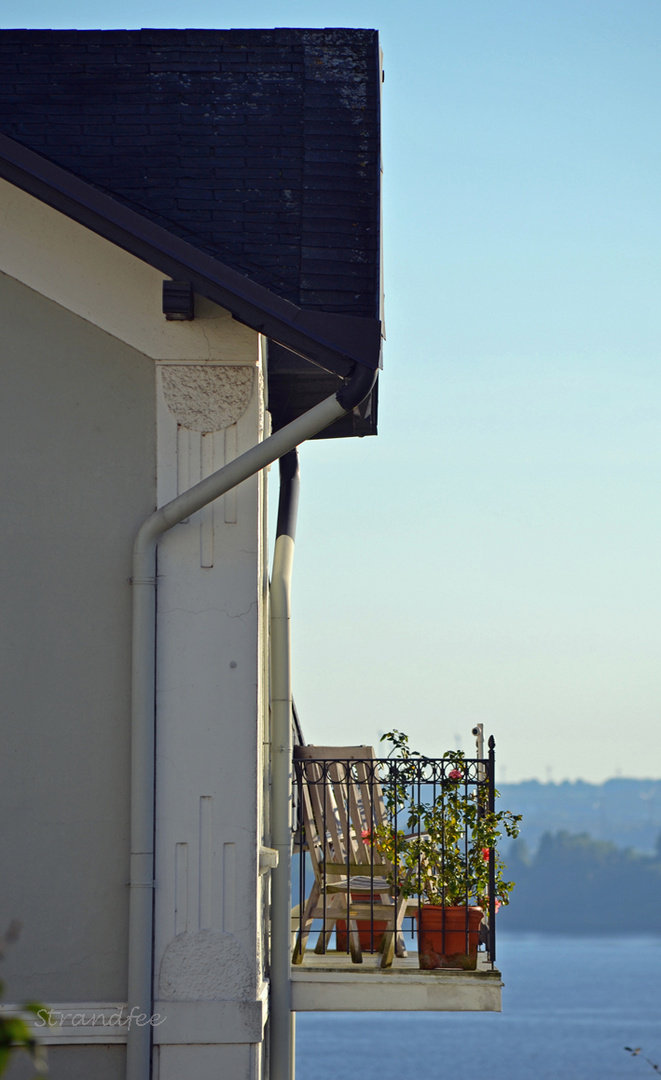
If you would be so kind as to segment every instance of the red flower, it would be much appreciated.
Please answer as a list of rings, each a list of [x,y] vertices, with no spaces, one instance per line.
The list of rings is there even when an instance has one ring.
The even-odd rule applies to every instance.
[[[362,840],[366,843],[372,843],[372,833],[370,829],[364,829],[361,833]]]
[[[463,777],[463,773],[457,768],[455,768],[450,771],[448,775],[450,779],[455,780],[461,780]]]
[[[483,858],[485,862],[489,862],[490,856],[490,849],[488,848],[483,848],[482,851]]]

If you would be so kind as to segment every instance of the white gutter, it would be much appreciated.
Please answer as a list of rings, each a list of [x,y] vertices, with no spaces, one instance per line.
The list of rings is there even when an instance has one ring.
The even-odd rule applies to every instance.
[[[328,426],[362,401],[373,386],[377,373],[357,363],[353,377],[337,394],[326,399],[242,455],[150,515],[138,531],[133,550],[133,618],[131,728],[131,845],[128,980],[128,1005],[148,1017],[152,1014],[154,847],[154,778],[156,644],[156,551],[159,540],[168,530]],[[150,1080],[151,1025],[132,1024],[127,1037],[126,1080]]]

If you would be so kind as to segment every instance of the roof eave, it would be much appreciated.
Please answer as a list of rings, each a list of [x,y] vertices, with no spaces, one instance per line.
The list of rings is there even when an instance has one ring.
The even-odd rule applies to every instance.
[[[234,318],[328,371],[343,377],[351,372],[357,362],[374,370],[381,366],[381,324],[379,320],[302,309],[251,280],[64,169],[5,135],[0,134],[0,176],[6,180],[176,280],[189,280],[195,291],[230,311]]]

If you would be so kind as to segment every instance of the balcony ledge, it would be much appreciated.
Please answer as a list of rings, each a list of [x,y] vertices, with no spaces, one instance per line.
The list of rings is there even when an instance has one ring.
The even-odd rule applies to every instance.
[[[345,954],[330,953],[319,955],[308,949],[302,965],[292,967],[292,1011],[299,1012],[340,1011],[345,1012],[382,1011],[478,1011],[501,1012],[502,974],[488,962],[485,954],[478,954],[478,968],[473,972],[451,969],[425,971],[419,970],[417,953],[410,953],[406,958],[395,958],[391,969],[380,968],[380,955],[364,955],[362,965],[354,965]]]

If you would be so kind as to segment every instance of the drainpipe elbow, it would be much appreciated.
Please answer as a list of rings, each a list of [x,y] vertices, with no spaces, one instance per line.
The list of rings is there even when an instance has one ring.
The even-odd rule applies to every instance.
[[[153,554],[160,537],[171,527],[161,509],[157,509],[144,521],[135,538],[133,549],[134,560]]]
[[[368,395],[375,385],[379,371],[357,362],[351,376],[337,392],[336,397],[339,404],[348,412],[357,407]]]

